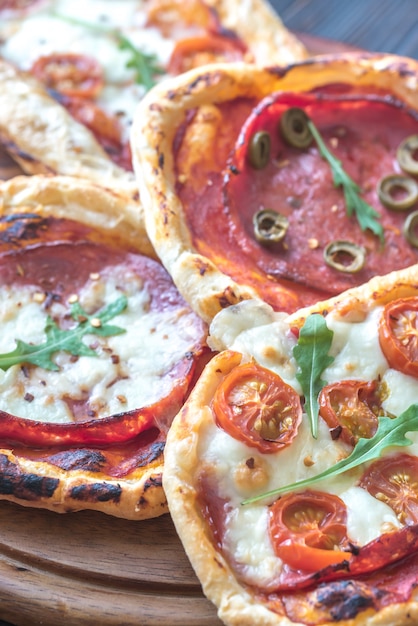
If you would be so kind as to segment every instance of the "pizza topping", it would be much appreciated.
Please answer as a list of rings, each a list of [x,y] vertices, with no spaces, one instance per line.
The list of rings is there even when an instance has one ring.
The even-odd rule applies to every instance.
[[[14,365],[28,363],[50,370],[59,371],[58,365],[51,358],[57,352],[63,350],[74,356],[88,355],[95,356],[97,352],[82,341],[84,335],[97,335],[103,337],[120,334],[127,331],[123,328],[105,323],[123,311],[127,305],[127,300],[126,296],[120,296],[117,300],[111,303],[93,315],[88,315],[77,302],[72,303],[71,310],[71,317],[79,323],[71,329],[60,329],[52,318],[48,316],[45,329],[46,341],[38,345],[33,345],[17,339],[15,349],[11,352],[4,354],[0,354],[0,368],[5,371]]]
[[[307,115],[303,109],[296,107],[292,107],[283,113],[280,119],[280,131],[286,143],[295,148],[305,148],[309,147],[313,140],[313,135],[308,123],[309,119]]]
[[[403,233],[406,239],[414,248],[418,248],[418,211],[413,211],[415,212],[410,213],[406,219],[404,225],[403,229]]]
[[[352,452],[348,456],[322,472],[292,484],[281,487],[246,500],[242,504],[249,504],[277,495],[290,492],[295,489],[309,486],[329,477],[341,474],[379,457],[385,449],[391,446],[408,446],[413,443],[405,434],[418,430],[418,404],[413,404],[406,411],[396,418],[391,418],[384,416],[378,418],[378,427],[375,433],[370,439],[364,438],[359,439]]]
[[[38,58],[32,66],[31,71],[48,89],[53,89],[70,96],[75,96],[89,98],[94,98],[102,90],[104,81],[101,67],[97,60],[92,57],[80,54],[60,53],[54,53],[49,55]]]
[[[289,224],[289,220],[283,215],[275,211],[268,209],[264,209],[257,212],[254,216],[253,220],[255,237],[262,244],[267,245],[281,241],[285,237]]]
[[[342,549],[347,546],[347,514],[345,504],[339,497],[321,492],[313,491],[305,491],[285,496],[276,501],[269,509],[269,533],[277,556],[294,569],[308,571],[314,571],[322,569],[330,565],[346,561],[351,555]]]
[[[398,454],[375,461],[364,473],[359,484],[376,498],[390,506],[395,512],[401,523],[409,525],[418,524],[418,458],[407,454]]]
[[[383,243],[384,238],[382,225],[378,220],[380,216],[378,212],[360,197],[361,189],[347,173],[342,166],[342,162],[333,155],[327,147],[316,127],[310,119],[307,120],[307,125],[315,140],[318,146],[319,151],[324,160],[328,162],[331,167],[334,185],[343,189],[347,215],[350,216],[355,215],[362,230],[364,231],[368,229],[380,238]]]
[[[366,259],[366,250],[364,247],[348,241],[333,241],[326,245],[324,249],[324,260],[329,266],[341,272],[348,273],[354,273],[358,272],[364,267]]]
[[[295,378],[300,382],[305,398],[305,409],[308,414],[310,419],[312,436],[316,439],[318,432],[318,418],[319,412],[318,395],[323,386],[326,384],[321,378],[324,369],[332,363],[334,359],[329,354],[333,336],[333,332],[328,327],[323,317],[317,313],[308,317],[300,331],[297,343],[293,350],[293,354],[298,364],[299,368]]]
[[[213,146],[213,158],[218,164],[220,152],[225,160],[222,179],[219,183],[213,166],[201,158],[205,180],[212,180],[211,187],[200,193],[187,184],[179,191],[196,247],[206,255],[213,250],[213,259],[220,269],[240,283],[251,284],[275,310],[294,310],[287,288],[302,305],[365,282],[373,276],[411,265],[417,261],[417,251],[402,235],[406,214],[386,208],[380,201],[376,189],[379,180],[390,174],[402,174],[395,154],[400,141],[418,128],[418,115],[399,101],[375,95],[337,95],[324,87],[314,93],[281,93],[268,96],[257,104],[249,102],[246,118],[237,102],[227,110],[221,109],[222,122],[219,126],[219,139]],[[288,219],[288,226],[284,238],[267,246],[256,237],[253,222],[254,214],[262,210],[274,211]],[[296,109],[313,129],[316,139],[306,148],[291,147],[280,131],[280,122]],[[217,202],[216,187],[220,183],[220,207],[216,214],[223,223],[221,234],[212,235],[197,222],[196,205],[208,214]],[[269,136],[270,157],[265,161],[268,150],[263,151],[262,168],[254,167],[249,156],[250,144],[259,136]],[[235,141],[233,152],[224,151],[221,139],[228,130]],[[335,253],[335,242],[344,242],[350,249]],[[394,122],[389,127],[386,122],[389,114]],[[243,120],[237,132],[238,113]],[[177,157],[183,159],[186,147]]]
[[[271,142],[269,133],[265,131],[259,131],[254,134],[249,141],[248,152],[248,159],[254,169],[261,169],[265,167],[269,161],[271,148]]]
[[[418,135],[413,135],[409,137],[402,141],[397,151],[397,159],[400,166],[404,171],[412,175],[418,175],[418,161],[417,157],[418,143]]]
[[[288,446],[296,435],[302,416],[302,410],[298,394],[277,375],[270,371],[255,364],[249,363],[238,367],[228,374],[216,391],[213,402],[213,408],[219,425],[230,435],[240,441],[265,453],[273,453],[284,447]]]
[[[320,415],[326,422],[335,438],[340,438],[348,444],[354,446],[360,438],[371,438],[376,432],[378,425],[377,415],[381,412],[381,401],[378,394],[378,385],[377,381],[368,382],[355,380],[346,380],[324,386],[319,395]]]
[[[418,297],[399,299],[391,302],[386,305],[381,316],[379,326],[379,336],[380,346],[390,366],[395,369],[400,371],[405,374],[416,377],[418,376]]]
[[[397,174],[393,174],[385,177],[378,183],[378,193],[380,201],[388,208],[397,211],[403,211],[411,208],[418,201],[418,183],[413,179],[403,175]]]

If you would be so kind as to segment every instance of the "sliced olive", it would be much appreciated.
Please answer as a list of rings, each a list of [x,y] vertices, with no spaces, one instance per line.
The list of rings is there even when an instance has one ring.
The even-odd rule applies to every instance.
[[[412,175],[418,175],[418,135],[412,135],[401,142],[398,148],[397,153],[397,159],[400,166],[404,171]]]
[[[296,107],[292,107],[282,114],[280,121],[280,130],[283,138],[290,146],[298,148],[306,148],[311,144],[313,137],[308,125],[309,118],[303,109]]]
[[[287,217],[271,209],[263,209],[254,214],[253,221],[255,237],[258,241],[264,245],[281,241],[285,237],[289,224]]]
[[[413,247],[418,248],[418,211],[415,211],[408,215],[405,221],[403,231],[405,237],[408,241]]]
[[[348,241],[335,241],[329,243],[324,250],[324,258],[326,263],[331,267],[341,272],[348,273],[355,273],[359,271],[364,267],[366,256],[366,251],[364,247]]]
[[[399,174],[393,174],[383,178],[378,184],[377,189],[378,195],[380,200],[384,206],[395,211],[402,211],[410,208],[418,201],[418,183],[413,179],[407,176]]]
[[[266,131],[258,131],[250,139],[248,150],[248,157],[251,164],[255,169],[263,169],[268,164],[270,156],[271,141],[269,133]]]

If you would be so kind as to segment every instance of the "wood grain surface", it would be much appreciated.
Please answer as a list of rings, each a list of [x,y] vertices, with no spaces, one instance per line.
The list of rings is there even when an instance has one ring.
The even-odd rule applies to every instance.
[[[169,515],[146,521],[136,522],[121,520],[99,513],[85,511],[64,515],[24,507],[7,502],[0,502],[0,618],[16,626],[56,626],[61,623],[69,626],[221,626],[214,606],[203,596],[200,585],[183,550]],[[301,35],[312,54],[352,49],[345,45]],[[0,178],[7,179],[21,172],[0,146]]]

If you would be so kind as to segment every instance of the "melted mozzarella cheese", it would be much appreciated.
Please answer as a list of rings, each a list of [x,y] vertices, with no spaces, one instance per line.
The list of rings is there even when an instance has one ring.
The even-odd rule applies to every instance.
[[[148,311],[150,296],[138,277],[128,271],[125,266],[119,266],[98,280],[89,281],[79,295],[80,304],[87,311],[95,311],[115,301],[124,292],[128,299],[128,307],[109,322],[126,330],[123,334],[106,337],[86,335],[82,341],[95,349],[97,356],[80,356],[76,359],[64,351],[57,353],[54,360],[61,370],[50,371],[37,367],[23,369],[18,364],[5,371],[0,370],[0,409],[25,418],[45,421],[62,422],[73,422],[73,413],[66,399],[76,403],[89,400],[89,408],[99,417],[127,411],[151,404],[169,394],[175,382],[166,375],[199,341],[200,327],[194,323],[194,315],[187,307],[162,311]],[[31,286],[16,288],[0,287],[0,324],[3,331],[0,336],[0,353],[14,350],[16,338],[28,343],[39,344],[45,340],[45,328],[47,313],[34,297],[36,290]],[[69,307],[55,302],[48,312],[53,318],[61,318]]]
[[[84,54],[97,59],[104,72],[105,86],[97,100],[98,105],[110,114],[117,114],[123,126],[127,138],[135,109],[139,100],[145,95],[145,86],[135,83],[134,70],[126,66],[131,57],[129,52],[120,48],[117,40],[105,31],[96,30],[77,24],[75,20],[83,20],[102,29],[118,29],[141,52],[155,55],[157,63],[163,68],[167,65],[174,46],[174,41],[162,35],[158,29],[145,26],[146,14],[145,4],[134,0],[119,0],[115,2],[103,0],[84,0],[80,15],[80,4],[70,0],[55,0],[46,7],[20,21],[16,19],[0,23],[0,56],[16,65],[20,69],[28,71],[39,57],[57,53],[73,53]],[[53,12],[74,19],[74,22],[56,17]]]
[[[235,556],[247,582],[263,584],[281,571],[282,563],[275,555],[267,530],[267,508],[277,497],[271,496],[263,506],[258,503],[242,505],[242,500],[313,476],[330,467],[352,450],[340,442],[332,440],[326,423],[320,419],[318,439],[312,439],[308,418],[305,413],[298,434],[290,446],[274,454],[261,455],[255,449],[235,440],[215,425],[205,431],[201,448],[204,460],[215,470],[220,496],[229,500],[234,507],[234,514],[228,515],[225,549]],[[418,401],[418,381],[390,368],[380,348],[377,330],[381,307],[375,307],[363,322],[347,323],[331,312],[325,320],[334,334],[330,352],[335,360],[323,373],[323,378],[329,383],[347,379],[373,380],[381,377],[388,395],[383,404],[385,410],[396,416]],[[291,353],[297,340],[289,333],[283,332],[287,325],[283,318],[255,302],[238,304],[234,311],[223,311],[216,316],[210,327],[210,345],[240,351],[246,359],[255,358],[260,364],[273,370],[300,392],[296,376],[297,366]],[[362,546],[383,534],[402,526],[393,510],[386,504],[376,499],[356,484],[363,471],[362,466],[353,470],[313,483],[311,489],[337,494],[347,506],[347,534],[353,544]],[[253,487],[250,475],[245,482],[239,479],[241,469],[251,457],[260,475],[260,466],[265,476],[264,482]],[[418,455],[418,433],[407,434],[413,444],[401,451]],[[240,332],[232,332],[228,327],[234,318],[239,318],[240,306],[243,306],[243,318],[238,326]],[[399,448],[390,448],[387,453],[399,452]]]

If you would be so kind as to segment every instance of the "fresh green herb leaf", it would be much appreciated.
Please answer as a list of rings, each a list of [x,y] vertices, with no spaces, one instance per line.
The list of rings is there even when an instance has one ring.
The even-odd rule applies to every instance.
[[[53,15],[57,18],[72,24],[77,25],[115,39],[120,49],[129,53],[130,57],[126,63],[126,67],[134,70],[136,83],[141,84],[148,90],[152,88],[155,84],[154,78],[158,75],[165,74],[164,68],[159,65],[157,57],[153,54],[144,52],[135,47],[130,40],[117,29],[110,29],[97,24],[91,23],[84,20],[61,14],[53,10]]]
[[[319,393],[326,382],[321,379],[321,376],[326,367],[332,363],[334,358],[328,354],[332,342],[333,332],[328,328],[322,315],[318,314],[312,314],[306,320],[300,331],[299,337],[297,345],[293,349],[293,354],[299,367],[296,378],[300,382],[305,399],[305,409],[310,419],[312,436],[317,439],[318,431],[318,416],[319,412],[318,397]]]
[[[77,302],[71,305],[71,314],[74,320],[78,321],[78,325],[70,329],[61,330],[49,315],[45,327],[46,341],[38,345],[29,344],[20,340],[16,340],[16,347],[13,351],[0,355],[0,369],[5,370],[16,364],[33,364],[48,370],[58,371],[59,367],[52,360],[52,356],[59,351],[65,351],[76,356],[97,356],[97,353],[82,341],[83,335],[92,334],[104,337],[125,333],[125,329],[105,323],[110,319],[122,312],[127,307],[127,298],[123,295],[98,312],[92,315],[88,315]]]
[[[327,148],[318,130],[312,121],[308,119],[307,123],[321,155],[330,165],[332,172],[335,187],[342,187],[346,205],[346,211],[348,216],[355,215],[362,230],[370,229],[384,243],[384,232],[381,223],[379,222],[380,214],[360,197],[361,189],[345,171],[342,166],[341,161],[336,158]]]
[[[384,416],[380,417],[376,433],[370,439],[360,438],[350,455],[324,471],[318,474],[289,485],[272,490],[259,496],[245,500],[242,504],[249,504],[269,497],[283,494],[300,488],[309,486],[326,478],[335,476],[352,469],[362,464],[376,459],[380,457],[384,449],[392,446],[405,447],[414,443],[404,435],[409,432],[418,431],[418,404],[413,404],[397,418],[391,418]]]

